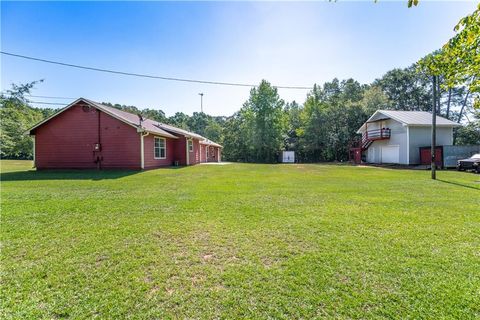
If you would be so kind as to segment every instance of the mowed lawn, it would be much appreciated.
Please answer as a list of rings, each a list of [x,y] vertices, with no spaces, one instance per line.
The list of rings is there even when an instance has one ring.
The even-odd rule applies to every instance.
[[[175,169],[162,169],[143,172],[97,171],[35,172],[28,161],[2,161],[1,206],[1,319],[40,318],[122,318],[145,319],[184,318],[319,318],[472,319],[480,317],[480,174],[440,171],[438,181],[430,180],[428,171],[398,170],[332,165],[261,165],[251,164],[205,165]]]

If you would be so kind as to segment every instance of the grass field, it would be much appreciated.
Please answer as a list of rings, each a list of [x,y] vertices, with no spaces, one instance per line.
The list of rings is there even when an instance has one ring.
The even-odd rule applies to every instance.
[[[1,206],[1,319],[40,318],[126,318],[149,319],[172,318],[326,318],[467,319],[480,318],[480,174],[439,171],[439,181],[429,180],[429,172],[329,165],[257,165],[251,164],[205,165],[176,169],[162,169],[143,172],[115,172],[79,171],[35,172],[28,161],[2,161]]]

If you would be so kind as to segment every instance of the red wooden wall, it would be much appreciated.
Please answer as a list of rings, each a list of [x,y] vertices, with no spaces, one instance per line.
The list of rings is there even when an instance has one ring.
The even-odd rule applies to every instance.
[[[193,152],[190,152],[189,157],[189,162],[191,165],[200,163],[200,145],[199,140],[195,139],[192,139],[193,143]]]
[[[206,159],[206,148],[208,148],[208,146],[203,144],[201,144],[199,145],[200,151],[200,162],[204,163],[207,162]]]
[[[165,138],[166,142],[166,159],[155,159],[154,154],[154,135],[150,134],[144,137],[144,168],[147,169],[164,166],[171,166],[175,159],[176,151],[175,149],[177,140],[182,139],[180,138],[178,139]]]
[[[86,111],[79,105],[75,105],[39,127],[35,129],[35,160],[37,169],[60,168],[95,168],[98,166],[94,161],[97,155],[102,155],[102,168],[121,168],[140,169],[140,138],[135,128],[93,108]],[[100,132],[101,152],[94,152],[94,146],[99,140]]]
[[[35,140],[35,160],[37,169],[51,169],[55,168],[66,169],[78,169],[97,168],[98,164],[95,159],[101,159],[101,168],[141,169],[141,138],[135,127],[129,125],[109,115],[94,108],[84,108],[84,104],[80,103],[56,116],[34,130]],[[147,169],[172,165],[174,161],[179,161],[179,165],[186,165],[187,139],[180,135],[178,139],[166,138],[166,159],[154,159],[154,135],[150,134],[144,137],[144,168]],[[210,158],[205,160],[205,146],[200,144],[198,139],[193,139],[193,151],[189,153],[189,165],[207,161],[217,161],[217,148],[209,147]],[[94,151],[94,145],[100,142],[102,150]]]

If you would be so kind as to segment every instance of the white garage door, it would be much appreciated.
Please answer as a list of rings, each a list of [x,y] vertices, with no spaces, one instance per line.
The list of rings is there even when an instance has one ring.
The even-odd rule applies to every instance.
[[[382,163],[399,163],[399,145],[392,145],[390,146],[383,146],[381,147],[381,151]]]

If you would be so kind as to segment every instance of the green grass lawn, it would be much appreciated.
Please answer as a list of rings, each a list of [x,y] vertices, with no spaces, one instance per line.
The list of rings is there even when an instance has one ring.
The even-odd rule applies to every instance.
[[[430,180],[428,171],[394,170],[376,168],[328,165],[257,165],[251,164],[205,165],[176,169],[162,169],[143,172],[79,171],[35,172],[28,161],[2,161],[1,206],[1,319],[40,318],[125,318],[148,319],[173,318],[328,318],[467,319],[480,318],[480,174],[439,171],[437,181]]]

